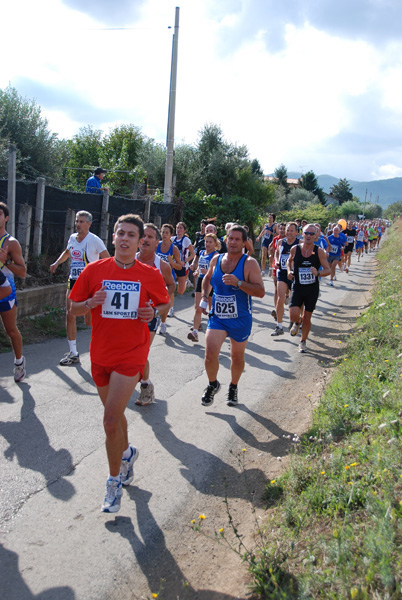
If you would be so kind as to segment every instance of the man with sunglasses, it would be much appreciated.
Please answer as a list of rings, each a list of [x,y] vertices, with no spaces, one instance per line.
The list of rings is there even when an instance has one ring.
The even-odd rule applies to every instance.
[[[307,224],[303,230],[303,242],[291,248],[289,258],[287,262],[288,279],[293,281],[293,290],[289,308],[290,319],[293,323],[291,330],[291,335],[296,336],[301,325],[300,318],[301,308],[304,306],[302,318],[302,328],[301,341],[299,345],[299,352],[304,353],[307,351],[306,342],[311,326],[311,317],[316,305],[319,293],[319,281],[318,272],[321,277],[330,275],[330,268],[328,264],[325,251],[314,244],[316,229],[313,224]],[[320,266],[323,269],[319,272]]]

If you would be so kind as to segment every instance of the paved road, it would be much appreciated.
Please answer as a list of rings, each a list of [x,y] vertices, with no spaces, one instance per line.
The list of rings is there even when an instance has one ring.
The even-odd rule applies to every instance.
[[[231,452],[248,446],[251,456],[277,457],[287,451],[283,436],[293,432],[308,419],[309,405],[298,403],[297,391],[300,378],[309,377],[333,357],[333,351],[326,341],[339,335],[342,321],[364,305],[373,274],[374,257],[370,256],[349,275],[340,275],[335,289],[323,282],[319,307],[313,318],[313,327],[308,356],[297,353],[298,338],[270,338],[275,325],[271,317],[273,284],[267,277],[265,298],[254,302],[254,325],[248,348],[245,372],[239,385],[239,408],[228,408],[224,402],[225,390],[229,382],[229,343],[223,346],[219,379],[223,388],[210,409],[201,408],[200,398],[207,381],[203,366],[203,333],[197,345],[186,339],[193,313],[191,294],[176,299],[176,318],[168,320],[168,337],[157,336],[150,353],[152,379],[155,384],[157,402],[149,407],[136,407],[136,391],[127,410],[131,442],[139,448],[140,456],[136,464],[134,485],[124,492],[121,511],[117,516],[101,514],[100,509],[107,472],[101,406],[89,373],[89,331],[80,332],[78,343],[82,358],[80,366],[62,367],[57,363],[66,350],[66,340],[55,340],[25,347],[28,376],[19,386],[12,381],[12,354],[0,354],[0,457],[1,479],[0,512],[1,516],[0,554],[1,596],[4,600],[94,600],[116,598],[145,598],[160,577],[176,579],[190,576],[179,566],[168,545],[193,509],[199,510],[228,493],[231,499],[242,499],[247,493],[241,485],[225,489],[221,482],[238,479],[238,468]],[[261,468],[261,462],[251,460],[247,475],[261,487],[267,476]],[[287,390],[287,406],[276,404],[277,390]],[[221,593],[215,595],[209,588],[201,598],[233,598]]]

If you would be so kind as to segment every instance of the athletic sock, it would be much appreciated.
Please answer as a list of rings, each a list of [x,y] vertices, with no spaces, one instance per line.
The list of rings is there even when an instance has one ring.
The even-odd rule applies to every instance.
[[[146,380],[141,380],[141,386],[146,386],[150,384],[151,382],[149,378]]]
[[[234,390],[237,389],[238,385],[237,387],[237,384],[230,383],[229,386],[229,388],[234,389]]]
[[[78,354],[76,344],[77,344],[76,340],[68,340],[69,347],[71,352],[76,355]]]
[[[14,362],[15,366],[20,366],[23,362],[23,356],[20,357],[22,358],[18,358],[20,359],[15,358]]]
[[[198,330],[194,328],[193,329],[193,333],[197,335],[198,335]]]
[[[125,459],[129,459],[131,456],[131,449],[129,445],[128,447],[123,453],[123,454],[122,458]]]
[[[108,480],[111,480],[120,482],[121,480],[121,479],[120,475],[116,476],[112,476],[109,474]]]
[[[280,329],[283,329],[283,324],[281,323],[277,323],[277,327]]]

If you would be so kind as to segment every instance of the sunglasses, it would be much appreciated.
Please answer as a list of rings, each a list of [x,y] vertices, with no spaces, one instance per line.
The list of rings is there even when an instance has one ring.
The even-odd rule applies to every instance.
[[[316,232],[312,232],[306,231],[308,232],[304,232],[304,235],[307,235],[314,236]]]

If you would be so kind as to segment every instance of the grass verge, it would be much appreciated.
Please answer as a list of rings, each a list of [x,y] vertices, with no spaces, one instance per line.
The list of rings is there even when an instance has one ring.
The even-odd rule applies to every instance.
[[[278,479],[270,482],[266,487],[265,499],[269,507],[267,520],[264,526],[265,540],[249,565],[253,578],[253,591],[263,598],[311,598],[394,599],[402,597],[402,431],[401,427],[402,355],[402,220],[389,231],[387,242],[379,253],[380,274],[376,283],[370,308],[361,316],[319,404],[314,412],[312,429],[303,436],[286,472]]]

